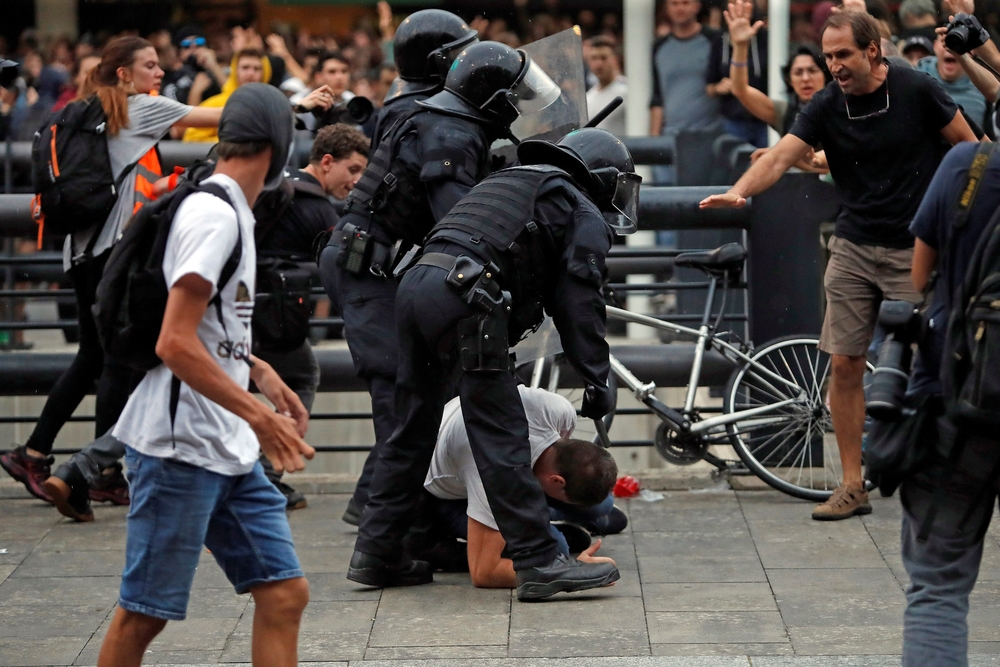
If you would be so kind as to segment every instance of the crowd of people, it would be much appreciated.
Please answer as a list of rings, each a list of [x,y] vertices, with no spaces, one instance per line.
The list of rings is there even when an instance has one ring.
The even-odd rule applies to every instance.
[[[38,184],[39,219],[57,225],[67,191],[57,163],[73,146],[55,137],[65,118],[97,117],[107,145],[107,165],[82,161],[89,177],[106,167],[114,195],[104,208],[82,198],[63,250],[79,309],[80,345],[73,363],[56,383],[29,440],[0,456],[0,465],[32,494],[78,522],[93,521],[92,500],[130,504],[125,565],[117,610],[101,651],[99,665],[136,665],[167,621],[183,619],[201,547],[208,547],[237,591],[255,595],[254,664],[295,664],[299,622],[309,596],[285,513],[307,503],[281,476],[302,469],[315,451],[303,440],[320,376],[309,338],[311,263],[343,325],[356,373],[370,393],[376,441],[343,520],[359,527],[347,579],[375,588],[429,584],[437,571],[468,571],[475,586],[516,589],[520,601],[612,585],[621,574],[592,537],[621,532],[628,520],[610,496],[618,470],[607,449],[573,437],[576,410],[561,396],[519,385],[508,349],[549,315],[585,388],[581,417],[599,419],[614,408],[605,314],[606,259],[616,236],[636,231],[640,176],[623,141],[621,113],[552,141],[518,137],[514,166],[500,169],[490,147],[519,119],[556,105],[563,92],[499,21],[467,22],[442,9],[417,11],[394,28],[390,9],[379,5],[380,41],[355,34],[352,45],[306,42],[234,28],[224,50],[196,29],[110,39],[99,52],[66,43],[57,51],[66,75],[54,86],[55,68],[27,50],[18,82],[4,87],[12,133],[21,132],[45,96],[51,182]],[[975,17],[972,0],[948,0],[948,27],[919,0],[903,2],[898,45],[888,17],[859,0],[814,9],[814,44],[797,44],[785,69],[787,98],[766,95],[767,52],[759,6],[737,0],[720,13],[725,32],[707,26],[697,0],[667,0],[652,63],[651,133],[722,129],[760,147],[754,163],[728,192],[705,198],[702,208],[742,207],[793,167],[830,173],[842,201],[825,276],[826,312],[820,343],[833,368],[827,396],[843,472],[841,484],[811,517],[832,522],[871,512],[862,461],[867,356],[883,302],[927,303],[930,316],[911,379],[911,396],[946,398],[953,387],[956,308],[973,288],[978,326],[963,371],[984,367],[997,351],[995,280],[975,282],[991,264],[1000,166],[987,136],[1000,79],[1000,52]],[[909,576],[903,665],[966,665],[968,601],[1000,482],[1000,451],[990,430],[970,428],[995,412],[1000,389],[979,373],[967,422],[941,410],[931,428],[917,432],[924,458],[902,478],[904,564]],[[614,27],[604,20],[585,46],[591,116],[626,89]],[[95,440],[53,472],[54,439],[96,379]],[[215,144],[207,158],[173,174],[163,173],[156,144],[168,137]],[[307,167],[290,167],[294,144],[309,141]],[[782,138],[766,150],[767,126]]]

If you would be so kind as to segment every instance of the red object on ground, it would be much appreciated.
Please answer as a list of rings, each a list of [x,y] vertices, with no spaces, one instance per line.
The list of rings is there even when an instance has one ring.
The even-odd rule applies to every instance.
[[[630,476],[624,476],[618,479],[613,489],[613,496],[620,498],[625,498],[637,496],[641,488],[639,482],[634,478]]]

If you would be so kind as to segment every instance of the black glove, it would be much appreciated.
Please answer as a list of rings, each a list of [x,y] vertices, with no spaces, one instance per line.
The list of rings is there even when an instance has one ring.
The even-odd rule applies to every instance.
[[[612,411],[614,407],[614,396],[611,389],[606,385],[601,387],[589,386],[586,389],[581,409],[581,416],[591,419],[598,419],[603,417]]]
[[[958,13],[948,25],[944,40],[947,48],[953,52],[962,55],[986,43],[990,38],[989,34],[982,26],[975,16],[964,13]]]

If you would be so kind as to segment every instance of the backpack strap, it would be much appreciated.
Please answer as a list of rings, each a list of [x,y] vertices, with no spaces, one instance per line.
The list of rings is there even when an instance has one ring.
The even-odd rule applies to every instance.
[[[237,212],[237,222],[238,238],[234,248],[223,267],[217,285],[217,292],[210,302],[215,305],[216,313],[225,335],[228,340],[228,332],[223,318],[221,292],[234,275],[239,266],[242,256],[242,231]],[[169,404],[169,412],[173,447],[176,448],[176,442],[174,438],[174,427],[182,382],[176,375],[172,375]],[[234,208],[235,213],[235,207],[224,187],[214,183],[201,183],[194,192],[206,192],[219,198]],[[246,356],[245,361],[252,366],[250,359]]]

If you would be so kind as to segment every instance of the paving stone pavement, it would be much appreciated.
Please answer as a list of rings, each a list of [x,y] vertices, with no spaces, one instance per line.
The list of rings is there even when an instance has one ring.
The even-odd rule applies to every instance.
[[[605,590],[558,596],[546,603],[520,604],[508,590],[475,590],[464,573],[437,575],[434,585],[381,591],[359,587],[344,578],[356,531],[340,521],[347,495],[310,495],[308,509],[290,513],[295,542],[312,591],[300,638],[300,660],[316,665],[406,667],[557,667],[583,664],[598,667],[880,667],[899,664],[905,574],[899,557],[899,501],[873,498],[874,514],[833,524],[810,521],[810,505],[772,491],[669,492],[661,502],[620,501],[631,522],[625,534],[606,538],[601,552],[615,558],[622,572],[621,582]],[[26,496],[0,499],[0,665],[94,665],[116,601],[123,558],[126,508],[96,507],[97,522],[77,525],[59,517],[52,508]],[[249,596],[237,596],[207,552],[197,573],[187,621],[170,623],[146,655],[146,664],[207,665],[249,663],[253,604]],[[1000,535],[991,528],[970,616],[970,665],[1000,665]]]

